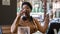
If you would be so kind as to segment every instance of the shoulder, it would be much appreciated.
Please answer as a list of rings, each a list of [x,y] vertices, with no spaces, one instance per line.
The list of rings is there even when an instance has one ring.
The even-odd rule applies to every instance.
[[[34,21],[38,21],[38,19],[37,18],[33,18]]]
[[[32,16],[33,19],[38,21],[38,19],[33,17]]]

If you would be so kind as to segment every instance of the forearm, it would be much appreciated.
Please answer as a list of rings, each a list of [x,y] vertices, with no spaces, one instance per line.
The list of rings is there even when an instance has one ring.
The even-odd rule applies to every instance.
[[[44,21],[45,21],[44,27],[44,31],[46,31],[49,25],[48,26],[49,22],[49,14],[47,14]]]
[[[48,23],[49,24],[47,20],[44,24],[43,29],[43,30],[45,33],[48,27]]]
[[[19,20],[21,16],[17,16],[13,23],[11,27],[11,31],[12,33],[16,31],[17,28],[19,23]]]
[[[43,30],[45,33],[48,27],[49,21],[49,14],[47,14],[44,21],[45,22],[43,28]]]

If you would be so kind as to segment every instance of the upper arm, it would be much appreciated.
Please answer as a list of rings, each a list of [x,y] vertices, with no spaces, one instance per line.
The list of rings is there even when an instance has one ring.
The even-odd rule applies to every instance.
[[[36,19],[35,18],[35,22],[37,26],[37,27],[40,32],[44,32],[43,27],[42,27],[40,22]]]

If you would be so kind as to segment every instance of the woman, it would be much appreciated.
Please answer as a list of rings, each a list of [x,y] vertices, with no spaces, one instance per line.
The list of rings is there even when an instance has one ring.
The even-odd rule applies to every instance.
[[[22,11],[21,9],[20,13],[16,18],[14,22],[11,27],[11,32],[13,33],[17,31],[18,26],[23,26],[21,27],[25,26],[26,28],[26,26],[30,27],[30,34],[31,34],[37,31],[38,30],[43,33],[45,33],[47,29],[49,21],[49,17],[47,16],[46,15],[45,22],[45,23],[43,27],[41,25],[38,21],[38,20],[34,18],[31,16],[30,17],[30,13],[32,9],[32,8],[31,4],[28,2],[23,2],[22,5]],[[26,15],[24,16],[21,18],[22,15]]]

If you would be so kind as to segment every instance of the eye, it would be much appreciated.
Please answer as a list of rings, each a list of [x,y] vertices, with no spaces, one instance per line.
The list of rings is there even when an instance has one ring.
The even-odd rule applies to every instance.
[[[30,9],[28,7],[25,9]]]

